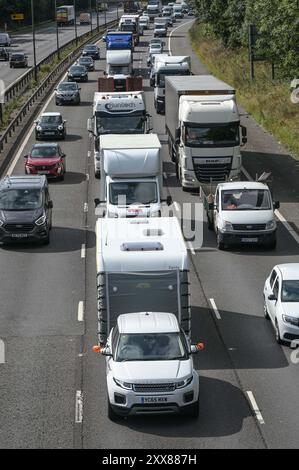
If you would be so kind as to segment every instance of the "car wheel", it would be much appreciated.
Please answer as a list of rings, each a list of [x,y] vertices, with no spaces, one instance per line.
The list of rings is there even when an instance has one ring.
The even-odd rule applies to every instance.
[[[225,244],[220,240],[220,236],[218,232],[217,233],[217,248],[220,250],[224,250],[225,248]]]
[[[275,319],[275,338],[277,343],[279,344],[283,344],[283,342],[281,338],[278,324],[277,319]]]
[[[61,181],[64,181],[65,176],[64,173],[59,177],[60,182]]]
[[[118,416],[114,411],[110,403],[109,399],[107,399],[108,411],[108,419],[114,422],[118,420],[119,418]]]
[[[265,299],[264,301],[264,307],[263,305],[264,317],[265,319],[269,320],[270,318],[267,308]]]

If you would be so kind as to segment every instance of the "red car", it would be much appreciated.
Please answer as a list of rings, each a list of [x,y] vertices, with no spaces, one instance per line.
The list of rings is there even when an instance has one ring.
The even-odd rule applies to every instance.
[[[65,155],[62,150],[60,146],[56,143],[41,143],[33,145],[33,146],[29,155],[25,155],[24,158],[26,158],[25,167],[25,174],[40,174],[45,175],[50,178],[56,178],[64,181],[64,176],[66,172]]]

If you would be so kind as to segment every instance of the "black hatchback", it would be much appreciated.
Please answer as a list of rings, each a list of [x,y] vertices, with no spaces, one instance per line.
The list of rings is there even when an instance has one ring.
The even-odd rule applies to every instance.
[[[28,57],[26,54],[22,53],[12,53],[10,57],[10,68],[20,67],[24,68],[28,67]]]
[[[87,82],[88,80],[88,73],[86,67],[81,65],[74,65],[69,68],[67,75],[68,81],[74,82],[75,81],[80,81]]]
[[[100,49],[94,44],[87,44],[89,45],[85,45],[82,52],[82,56],[88,56],[92,57],[93,60],[99,60],[100,58]]]
[[[0,181],[0,242],[4,243],[27,242],[40,242],[44,244],[48,244],[50,240],[50,230],[52,227],[52,211],[53,203],[50,198],[47,180],[45,176],[31,176],[8,176]]]

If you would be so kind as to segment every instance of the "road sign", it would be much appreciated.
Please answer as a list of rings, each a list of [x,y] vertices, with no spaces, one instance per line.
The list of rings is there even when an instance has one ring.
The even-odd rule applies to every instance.
[[[24,14],[22,13],[17,13],[9,15],[11,16],[11,20],[24,20]]]

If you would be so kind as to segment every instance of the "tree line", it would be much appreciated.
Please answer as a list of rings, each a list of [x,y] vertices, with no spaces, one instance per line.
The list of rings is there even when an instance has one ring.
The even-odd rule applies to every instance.
[[[284,76],[289,77],[299,76],[299,11],[298,0],[196,0],[196,7],[198,20],[206,23],[213,32],[222,42],[226,47],[234,49],[243,46],[248,47],[248,29],[250,24],[254,24],[259,34],[256,45],[258,52],[277,64]]]

